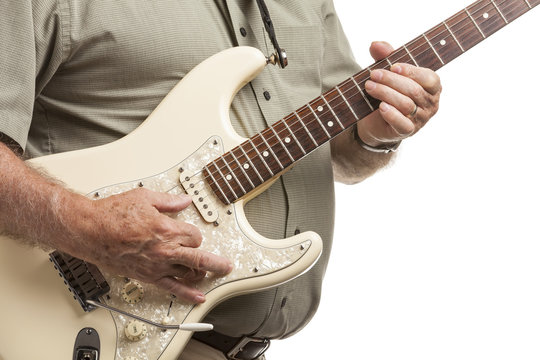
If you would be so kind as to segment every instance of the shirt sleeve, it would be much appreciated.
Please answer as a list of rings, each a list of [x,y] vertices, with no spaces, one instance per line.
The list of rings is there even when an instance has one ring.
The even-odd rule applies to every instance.
[[[45,0],[10,0],[4,2],[0,14],[0,141],[9,142],[14,141],[23,149],[25,148],[32,119],[35,98],[59,67],[66,52],[62,39],[66,32],[62,27],[62,18],[67,18],[67,12],[63,11],[61,1]]]
[[[323,92],[327,91],[361,70],[355,59],[351,48],[335,9],[333,1],[327,1],[324,6],[323,11],[323,18],[325,29],[324,50],[322,68],[322,88]]]

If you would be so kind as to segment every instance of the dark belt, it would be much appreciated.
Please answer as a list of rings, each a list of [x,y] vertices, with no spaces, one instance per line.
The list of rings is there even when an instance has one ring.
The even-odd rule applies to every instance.
[[[263,355],[270,345],[270,340],[268,339],[255,338],[246,336],[242,337],[232,337],[213,331],[206,331],[204,332],[197,332],[193,334],[193,338],[224,353],[227,358],[231,360],[254,360]]]

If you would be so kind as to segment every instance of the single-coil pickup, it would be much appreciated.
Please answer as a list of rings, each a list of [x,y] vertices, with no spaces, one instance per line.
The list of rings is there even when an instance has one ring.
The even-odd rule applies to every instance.
[[[200,173],[196,175],[189,175],[180,167],[180,183],[186,193],[192,197],[193,203],[205,221],[209,223],[216,223],[219,215],[217,209],[212,201],[213,197],[209,191],[205,181]]]

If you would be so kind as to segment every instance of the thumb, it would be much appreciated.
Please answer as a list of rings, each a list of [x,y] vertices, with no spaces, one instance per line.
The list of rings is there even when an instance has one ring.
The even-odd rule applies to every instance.
[[[151,195],[151,200],[150,198],[151,205],[155,207],[159,212],[178,212],[184,209],[191,204],[192,200],[190,196],[182,194],[178,195],[169,194],[165,193],[156,192]]]
[[[393,48],[389,43],[382,41],[373,41],[369,49],[370,53],[374,60],[378,61],[385,58],[386,57],[392,53],[394,49]]]

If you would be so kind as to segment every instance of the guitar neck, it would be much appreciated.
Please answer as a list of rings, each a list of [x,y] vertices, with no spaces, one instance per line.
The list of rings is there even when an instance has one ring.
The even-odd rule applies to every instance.
[[[380,101],[369,96],[365,90],[365,84],[372,69],[389,69],[394,63],[406,63],[435,70],[439,69],[514,20],[540,4],[540,0],[479,0],[454,15],[396,50],[390,55],[351,77],[274,124],[207,165],[204,170],[205,176],[216,195],[226,204],[230,204],[269,180],[280,174],[297,161],[332,139],[378,108]]]

